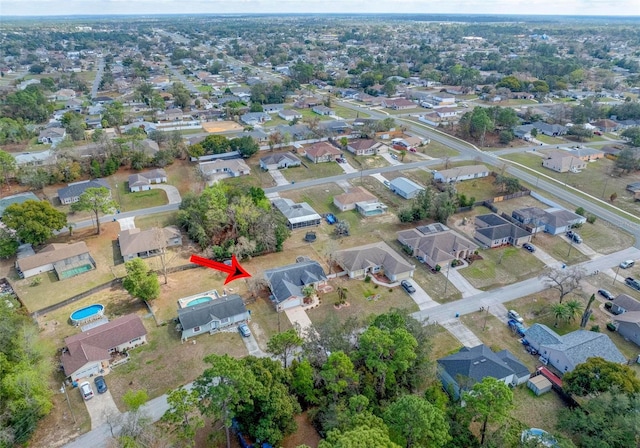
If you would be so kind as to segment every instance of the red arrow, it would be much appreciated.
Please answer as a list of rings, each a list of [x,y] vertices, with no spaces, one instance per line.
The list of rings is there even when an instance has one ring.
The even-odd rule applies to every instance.
[[[191,255],[190,260],[193,263],[197,264],[216,270],[224,272],[229,274],[224,283],[225,285],[230,282],[241,278],[252,277],[238,262],[235,255],[232,256],[231,265],[229,265],[195,255]]]

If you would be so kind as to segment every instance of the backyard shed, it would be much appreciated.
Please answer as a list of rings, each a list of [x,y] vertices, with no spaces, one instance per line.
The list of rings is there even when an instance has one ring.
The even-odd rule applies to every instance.
[[[527,384],[528,388],[532,390],[537,396],[539,396],[551,390],[552,388],[552,383],[547,378],[542,375],[538,375],[530,378]]]

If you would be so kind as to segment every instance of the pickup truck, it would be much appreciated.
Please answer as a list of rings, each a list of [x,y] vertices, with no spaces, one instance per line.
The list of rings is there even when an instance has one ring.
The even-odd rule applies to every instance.
[[[640,291],[640,282],[637,280],[631,277],[627,277],[625,280],[625,283],[632,288],[637,290]]]

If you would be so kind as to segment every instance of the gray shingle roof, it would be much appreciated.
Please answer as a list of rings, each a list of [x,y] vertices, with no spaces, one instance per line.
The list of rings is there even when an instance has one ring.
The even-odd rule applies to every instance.
[[[640,311],[640,301],[637,300],[625,294],[620,294],[611,302],[618,307],[623,309],[627,312],[634,311]]]
[[[295,203],[289,199],[281,199],[273,200],[273,205],[284,215],[291,224],[294,224],[311,220],[316,220],[322,218],[307,202]]]
[[[58,195],[61,200],[64,198],[73,198],[81,195],[86,189],[91,188],[99,188],[104,187],[111,191],[111,188],[107,182],[103,179],[94,179],[92,180],[70,184],[66,187],[62,188],[58,190]]]
[[[377,266],[382,266],[385,272],[392,275],[414,270],[416,267],[408,263],[397,254],[385,242],[380,242],[336,252],[336,257],[341,265],[349,271],[355,271]]]
[[[402,191],[406,193],[411,193],[415,191],[419,191],[424,190],[424,187],[411,180],[404,177],[400,177],[393,179],[390,183],[392,188]]]
[[[247,311],[241,296],[236,294],[232,294],[207,302],[187,307],[178,310],[178,318],[183,329],[190,329],[198,326],[202,326],[212,321],[220,320],[241,314]]]
[[[503,356],[499,356],[485,345],[481,345],[471,348],[463,347],[459,352],[438,360],[438,364],[454,379],[458,376],[467,377],[479,382],[486,377],[490,377],[502,379],[524,369],[528,371],[516,358],[507,351],[500,352]],[[501,358],[505,357],[504,352],[509,353],[508,362]],[[517,370],[514,370],[511,365],[517,366]]]
[[[525,334],[525,338],[530,341],[535,341],[541,344],[547,345],[550,344],[556,344],[560,343],[560,336],[555,333],[555,332],[545,325],[536,323],[526,330]]]
[[[323,269],[317,261],[306,261],[272,269],[264,270],[265,279],[269,282],[271,290],[276,302],[279,303],[293,296],[303,297],[302,290],[305,286],[322,281],[326,281],[327,278]]]

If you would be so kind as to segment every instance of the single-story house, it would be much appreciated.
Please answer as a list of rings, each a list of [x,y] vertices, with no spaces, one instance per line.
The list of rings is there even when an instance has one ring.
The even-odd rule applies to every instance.
[[[291,230],[296,229],[313,226],[318,226],[323,218],[306,202],[298,203],[294,203],[291,199],[281,198],[273,201],[273,205],[284,215],[287,220],[287,225]]]
[[[308,159],[315,163],[319,163],[328,162],[334,161],[341,156],[341,152],[331,144],[327,142],[318,142],[313,144],[309,147],[305,149],[305,154]]]
[[[508,385],[515,386],[527,382],[531,376],[527,367],[508,350],[503,350],[499,352],[494,352],[483,344],[472,348],[463,347],[456,353],[437,360],[437,373],[445,389],[456,399],[460,397],[464,391],[470,390],[474,384],[480,382],[486,377],[491,377],[503,382]]]
[[[384,214],[387,209],[386,205],[378,201],[377,197],[361,186],[357,186],[350,189],[345,193],[335,196],[333,200],[334,205],[341,211],[346,211],[356,209],[364,216],[374,216]]]
[[[308,286],[318,289],[317,287],[326,283],[327,278],[321,265],[317,261],[310,260],[270,269],[264,270],[264,277],[268,284],[271,291],[271,300],[278,311],[303,305],[305,296],[303,289]]]
[[[526,141],[530,141],[532,138],[531,132],[534,127],[534,126],[529,124],[527,125],[521,125],[514,127],[513,132],[515,137]]]
[[[293,167],[301,165],[301,160],[293,154],[287,153],[277,153],[260,158],[260,167],[265,170],[278,169]]]
[[[548,136],[558,136],[567,134],[567,129],[565,126],[554,124],[550,124],[543,122],[537,121],[539,122],[532,123],[532,127],[538,130],[538,132]]]
[[[620,127],[619,123],[616,122],[610,119],[602,119],[591,123],[591,125],[599,129],[600,131],[605,132],[612,132],[618,130]]]
[[[424,187],[409,179],[404,177],[399,177],[392,180],[389,187],[391,191],[406,199],[412,199],[417,196],[420,191],[424,191]]]
[[[232,294],[215,298],[213,300],[178,309],[178,319],[182,334],[182,340],[184,341],[191,337],[207,332],[212,334],[222,329],[241,322],[247,321],[250,315],[244,304],[242,297],[236,294]],[[195,299],[204,295],[202,293],[192,297]]]
[[[17,166],[46,166],[55,165],[57,160],[57,156],[55,151],[48,149],[48,150],[36,152],[26,152],[20,153],[15,155],[15,161]]]
[[[250,168],[243,159],[232,159],[230,160],[217,160],[199,163],[199,169],[204,176],[208,179],[221,176],[226,177],[238,177],[248,175],[250,174]]]
[[[456,118],[458,114],[459,110],[455,108],[451,107],[442,107],[437,109],[436,108],[435,112],[441,120],[443,119],[452,118]]]
[[[347,146],[347,150],[356,155],[372,155],[377,154],[380,149],[385,146],[378,142],[372,139],[356,139],[348,142]]]
[[[611,307],[610,312],[615,315],[618,315],[629,312],[640,312],[640,302],[632,297],[626,294],[619,294],[611,303]]]
[[[111,358],[114,354],[122,352],[146,343],[146,336],[147,332],[140,318],[134,314],[129,314],[99,326],[91,328],[79,334],[65,338],[65,346],[62,351],[61,362],[66,376],[75,381],[95,375],[99,375],[105,368],[109,367]]]
[[[570,372],[574,370],[576,366],[585,362],[592,357],[600,357],[611,362],[623,364],[628,361],[606,334],[583,330],[578,330],[561,336],[545,325],[536,323],[526,330],[525,338],[531,346],[537,350],[542,361],[550,364],[562,373]]]
[[[163,169],[155,169],[151,171],[130,175],[128,181],[128,185],[130,192],[146,191],[151,189],[151,184],[167,183],[167,172]]]
[[[415,108],[417,107],[417,104],[412,101],[408,100],[404,98],[398,98],[392,99],[386,98],[382,100],[382,107],[388,108],[396,110],[403,110]]]
[[[626,189],[626,190],[631,192],[632,193],[640,192],[640,182],[634,182],[630,184],[627,184]]]
[[[397,238],[400,243],[408,248],[412,255],[417,257],[421,261],[427,264],[430,268],[435,269],[437,265],[446,266],[455,259],[466,259],[478,249],[478,245],[472,242],[443,225],[438,223],[428,225],[402,231],[397,233]]]
[[[278,112],[278,116],[283,119],[288,121],[292,121],[295,119],[299,119],[299,120],[303,118],[303,115],[299,112],[295,110],[291,109],[285,109]]]
[[[336,120],[323,121],[319,123],[318,127],[320,131],[326,135],[338,136],[343,135],[350,135],[351,133],[352,126],[344,120],[340,120],[336,119]]]
[[[0,220],[4,212],[7,207],[13,204],[21,204],[29,200],[36,201],[41,201],[34,193],[30,192],[25,193],[21,193],[5,197],[0,199]]]
[[[276,104],[266,104],[262,105],[263,111],[263,112],[270,113],[278,113],[284,110],[284,105],[283,103],[280,103]]]
[[[543,210],[537,207],[528,207],[512,211],[512,218],[528,226],[533,233],[541,231],[555,235],[564,233],[576,224],[583,224],[587,221],[585,217],[564,209],[554,208]]]
[[[447,105],[451,105],[455,104],[455,96],[443,92],[439,92],[432,95],[432,100],[435,104],[443,106]]]
[[[78,202],[81,195],[89,188],[107,188],[110,193],[111,188],[105,179],[94,179],[92,180],[82,181],[69,184],[65,187],[58,190],[58,196],[62,204],[66,205]]]
[[[448,183],[461,181],[481,178],[489,176],[490,171],[485,165],[471,165],[467,166],[463,166],[435,172],[434,175],[434,180],[441,183]]]
[[[551,391],[553,385],[544,375],[540,374],[533,377],[531,377],[527,383],[527,387],[531,390],[538,396],[539,396],[547,392]]]
[[[383,274],[392,282],[397,282],[412,277],[415,269],[415,265],[410,264],[389,246],[384,241],[348,249],[335,252],[335,259],[338,265],[347,272],[350,278],[363,278],[369,274]]]
[[[485,246],[491,248],[502,246],[508,244],[518,247],[525,243],[530,242],[532,237],[531,233],[501,217],[496,214],[490,213],[491,214],[480,215],[475,217],[475,238]]]
[[[327,116],[331,116],[335,115],[335,111],[332,109],[323,105],[312,106],[312,111],[317,114]]]
[[[81,241],[73,244],[62,244],[54,243],[46,246],[36,254],[33,254],[18,258],[15,265],[18,271],[23,278],[28,278],[46,272],[55,271],[59,280],[62,280],[86,272],[95,268],[95,261],[91,256],[85,242]]]
[[[552,151],[547,157],[542,160],[542,166],[557,172],[562,173],[569,172],[576,173],[586,168],[587,162],[565,151]]]
[[[142,140],[139,144],[139,148],[143,153],[149,157],[153,157],[160,151],[160,147],[156,141],[147,138]]]
[[[240,121],[248,125],[258,125],[271,120],[271,116],[265,112],[249,112],[240,116]]]
[[[121,231],[118,237],[118,244],[124,261],[128,261],[136,258],[146,258],[159,255],[165,248],[182,245],[182,236],[180,230],[174,226],[170,226],[160,229],[155,227],[144,231],[138,228],[129,229]]]
[[[640,311],[628,311],[615,317],[614,321],[617,325],[617,332],[626,339],[630,340],[640,347]]]
[[[50,128],[46,128],[40,131],[38,138],[38,142],[45,144],[50,144],[54,146],[58,144],[65,138],[66,134],[66,130],[61,127],[52,127]]]

